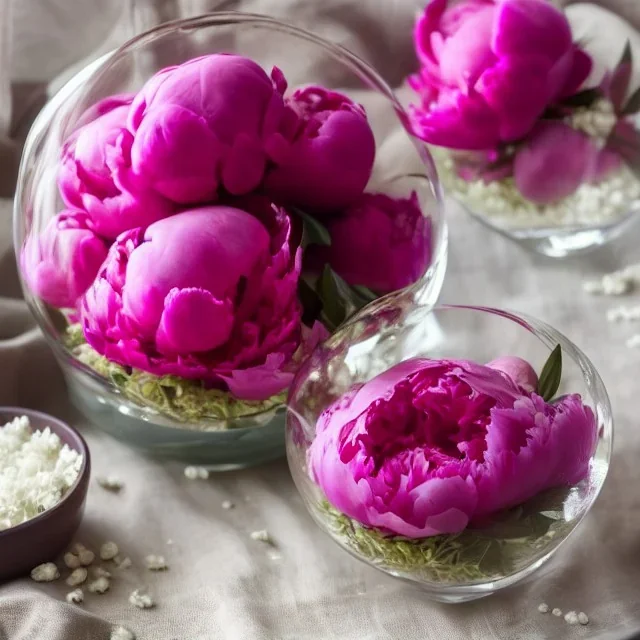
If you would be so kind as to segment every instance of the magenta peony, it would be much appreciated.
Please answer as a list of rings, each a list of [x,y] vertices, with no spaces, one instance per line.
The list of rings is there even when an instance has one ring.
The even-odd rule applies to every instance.
[[[81,313],[85,338],[94,349],[112,361],[157,375],[171,374],[185,378],[202,380],[213,386],[228,390],[236,397],[248,400],[264,399],[287,388],[292,376],[287,366],[298,348],[301,338],[301,308],[297,298],[297,288],[301,265],[301,251],[292,240],[289,216],[281,209],[261,206],[250,212],[227,206],[209,206],[183,212],[155,223],[146,229],[135,229],[121,235],[113,246],[93,285],[82,300]]]
[[[590,57],[573,43],[569,24],[563,13],[545,0],[464,0],[450,7],[448,0],[431,0],[416,25],[415,42],[422,69],[408,81],[421,97],[421,104],[413,108],[412,117],[414,130],[418,136],[430,143],[454,149],[475,150],[492,149],[504,142],[517,141],[529,132],[551,102],[575,93],[589,75],[592,64]]]
[[[334,270],[351,285],[365,286],[379,293],[385,293],[403,288],[417,281],[425,272],[431,261],[431,219],[423,215],[415,192],[408,198],[395,199],[384,194],[371,194],[365,193],[341,215],[327,220],[326,225],[331,237],[331,247],[314,247],[314,258],[329,263]]]
[[[606,161],[609,151],[600,152],[595,141],[583,133],[562,122],[538,122],[526,143],[516,154],[514,164],[514,177],[517,188],[525,198],[535,203],[543,205],[560,200],[574,193],[580,185],[595,178],[597,174],[601,156]]]
[[[41,236],[31,236],[24,247],[21,257],[21,266],[27,282],[33,293],[52,306],[60,308],[74,308],[78,299],[90,286],[107,255],[108,245],[90,229],[90,222],[86,213],[67,209],[51,219]]]
[[[274,136],[287,137],[295,127],[296,115],[284,105],[283,94],[287,84],[280,71],[274,68],[270,78],[258,64],[247,58],[235,55],[215,54],[193,59],[179,66],[164,69],[149,80],[134,99],[128,124],[135,137],[132,149],[132,168],[134,173],[144,178],[158,192],[177,203],[190,204],[214,200],[221,188],[235,195],[245,194],[257,188],[262,181],[267,161],[265,148]]]
[[[269,148],[269,155],[275,167],[269,171],[265,182],[266,190],[271,196],[288,204],[318,213],[337,211],[352,204],[361,196],[371,175],[375,154],[375,139],[363,108],[341,94],[314,85],[294,92],[288,103],[299,118],[296,131],[290,141],[281,137],[275,138]]]
[[[472,521],[522,503],[548,488],[573,484],[585,478],[598,436],[594,414],[577,395],[565,396],[550,405],[534,393],[527,393],[499,370],[465,361],[414,359],[401,363],[345,395],[318,418],[316,437],[308,451],[310,472],[330,502],[340,511],[366,525],[409,538],[461,532]]]
[[[130,178],[130,155],[132,136],[125,128],[132,96],[106,98],[88,111],[80,121],[87,122],[67,140],[64,146],[58,181],[61,194],[68,207],[87,211],[95,232],[106,238],[114,239],[122,232],[129,229],[147,225],[172,213],[172,205],[154,192]]]

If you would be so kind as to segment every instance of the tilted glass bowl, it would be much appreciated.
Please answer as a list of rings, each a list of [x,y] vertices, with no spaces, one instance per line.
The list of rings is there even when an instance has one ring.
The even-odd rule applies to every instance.
[[[428,303],[436,302],[446,267],[447,234],[438,179],[427,148],[406,132],[407,117],[388,85],[371,67],[343,48],[297,28],[263,16],[237,13],[217,13],[166,24],[140,35],[83,69],[56,94],[39,115],[26,141],[15,202],[15,247],[19,257],[27,239],[41,232],[49,220],[62,209],[56,178],[62,143],[75,130],[85,110],[108,96],[138,90],[157,70],[207,54],[222,52],[249,56],[268,71],[275,64],[285,73],[290,89],[300,85],[319,84],[344,93],[365,106],[376,140],[376,162],[368,190],[382,191],[397,197],[417,194],[423,214],[431,217],[432,262],[413,289]],[[149,406],[131,390],[123,389],[116,375],[98,372],[80,361],[64,338],[69,326],[66,316],[44,304],[23,281],[25,296],[63,370],[72,400],[82,413],[107,432],[147,452],[219,469],[249,466],[284,455],[284,409],[282,404],[242,417],[211,416],[191,421],[181,419],[173,413]]]
[[[377,310],[366,310],[317,349],[299,370],[290,389],[287,423],[287,454],[291,473],[309,511],[317,524],[351,555],[395,577],[417,584],[434,600],[455,603],[484,597],[527,578],[551,557],[585,517],[598,496],[609,467],[613,427],[610,403],[603,383],[590,361],[572,342],[546,324],[530,317],[490,308],[445,306],[430,309],[405,298],[382,301]],[[394,365],[414,357],[471,360],[482,364],[504,355],[524,357],[538,373],[554,347],[560,344],[564,359],[559,395],[579,392],[584,403],[594,411],[597,428],[597,446],[589,464],[588,475],[576,485],[547,490],[522,505],[500,514],[487,526],[466,529],[460,534],[409,540],[366,527],[331,506],[309,471],[308,457],[320,413],[355,385],[368,381]]]

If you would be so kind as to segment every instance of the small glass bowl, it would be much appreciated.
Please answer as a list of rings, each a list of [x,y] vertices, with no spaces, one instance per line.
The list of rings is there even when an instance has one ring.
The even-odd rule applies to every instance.
[[[476,170],[482,154],[462,154],[442,148],[431,147],[444,189],[470,214],[484,225],[532,250],[553,258],[561,258],[605,245],[626,233],[636,224],[640,224],[640,176],[637,165],[640,152],[640,114],[623,117],[628,129],[623,135],[634,146],[618,145],[614,155],[601,156],[596,167],[586,167],[582,182],[573,193],[555,202],[543,205],[534,203],[521,194],[508,170],[499,169],[485,180],[477,176]],[[593,69],[584,86],[590,88],[600,85],[607,72],[611,72],[621,61],[626,43],[630,46],[632,57],[632,71],[628,89],[620,109],[627,105],[630,98],[640,87],[640,31],[626,19],[623,3],[606,1],[573,3],[563,0],[562,4],[572,28],[573,40],[580,43],[593,59]],[[614,109],[610,100],[601,100],[590,107],[577,112],[573,118],[575,127],[589,134],[598,147],[613,149],[610,145]],[[555,182],[556,176],[550,172],[548,181]]]
[[[206,54],[222,52],[246,55],[268,70],[276,64],[284,73],[291,87],[315,83],[343,92],[366,108],[376,141],[376,163],[367,191],[381,191],[396,197],[407,197],[415,190],[422,211],[431,217],[432,263],[412,289],[420,292],[421,299],[434,304],[440,291],[446,267],[447,234],[438,179],[427,147],[407,132],[407,115],[386,83],[370,66],[343,48],[300,29],[261,15],[223,12],[165,24],[140,35],[81,70],[47,104],[32,127],[24,149],[14,209],[15,252],[19,256],[28,238],[43,231],[49,220],[62,209],[56,177],[62,143],[76,129],[86,109],[108,96],[136,91],[158,70]],[[284,404],[240,418],[180,420],[127,394],[107,375],[101,375],[81,362],[64,340],[69,324],[65,316],[35,296],[23,280],[25,298],[60,363],[75,406],[93,422],[116,437],[151,454],[170,457],[216,469],[236,468],[264,462],[284,455]]]
[[[316,523],[350,554],[390,575],[417,584],[432,600],[455,603],[481,598],[525,579],[545,563],[584,518],[596,500],[607,474],[611,454],[613,425],[609,400],[600,377],[587,357],[570,341],[547,324],[526,316],[490,308],[455,306],[441,306],[431,310],[420,305],[408,306],[406,298],[398,306],[395,326],[388,323],[390,304],[385,311],[366,310],[317,349],[299,371],[290,389],[287,422],[287,452],[291,473],[309,511]],[[466,530],[457,536],[437,536],[438,544],[431,548],[427,537],[426,553],[434,553],[422,567],[406,560],[406,553],[415,541],[396,542],[377,531],[362,526],[334,509],[311,478],[307,463],[308,450],[315,437],[315,426],[322,411],[354,385],[368,381],[391,366],[413,357],[468,359],[482,364],[504,355],[520,356],[530,362],[536,371],[540,371],[550,352],[557,344],[561,345],[564,357],[561,386],[557,394],[578,393],[596,416],[598,439],[587,478],[573,486],[544,492],[520,507],[508,511],[486,528]],[[453,564],[438,564],[431,561],[441,553],[458,554]],[[479,557],[478,536],[483,545]]]

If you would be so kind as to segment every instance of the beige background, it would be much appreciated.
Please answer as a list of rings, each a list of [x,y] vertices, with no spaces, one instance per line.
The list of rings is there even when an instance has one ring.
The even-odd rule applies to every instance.
[[[79,541],[95,546],[107,539],[115,540],[136,565],[115,582],[107,595],[89,597],[83,607],[64,604],[65,584],[40,585],[24,580],[0,586],[0,640],[107,640],[111,623],[127,624],[144,640],[440,640],[571,638],[624,638],[640,630],[640,439],[637,398],[640,351],[624,347],[632,327],[607,324],[605,310],[617,301],[588,297],[580,291],[583,277],[608,271],[640,260],[639,231],[589,257],[560,263],[533,256],[474,222],[452,205],[448,212],[451,234],[449,270],[443,299],[506,306],[540,316],[568,335],[592,357],[610,391],[616,418],[616,443],[611,473],[601,497],[579,534],[536,582],[469,605],[448,606],[429,603],[420,592],[391,580],[345,555],[314,526],[304,510],[283,461],[252,470],[218,475],[207,482],[187,482],[179,465],[162,466],[145,459],[86,425],[69,407],[56,365],[20,299],[10,238],[12,178],[21,138],[45,94],[44,85],[68,66],[123,39],[136,28],[181,15],[193,15],[220,2],[167,2],[159,10],[108,0],[3,0],[0,4],[0,195],[7,196],[0,205],[0,404],[29,406],[54,413],[80,427],[92,446],[94,475],[116,473],[127,483],[121,495],[109,495],[93,483]],[[257,0],[229,5],[280,15],[336,37],[378,66],[392,83],[398,83],[412,67],[410,29],[417,2],[392,0],[329,1]],[[586,610],[592,621],[588,627],[570,627],[561,619],[538,614],[537,604],[543,601],[566,610]],[[158,609],[140,612],[126,602],[130,590],[147,583],[158,599]],[[147,553],[163,553],[172,567],[168,573],[154,576],[140,568]],[[267,548],[249,538],[251,530],[267,528],[279,546],[275,560]],[[618,0],[618,5],[640,24],[639,0]],[[228,498],[237,506],[224,511],[220,503]]]

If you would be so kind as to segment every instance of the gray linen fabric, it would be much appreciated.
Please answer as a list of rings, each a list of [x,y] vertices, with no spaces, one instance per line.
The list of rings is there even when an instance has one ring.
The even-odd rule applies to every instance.
[[[473,221],[452,204],[447,208],[451,233],[449,269],[443,297],[446,301],[505,306],[540,316],[569,336],[590,355],[602,374],[614,405],[617,433],[612,468],[602,496],[580,532],[536,581],[469,605],[448,606],[430,603],[421,592],[392,580],[344,554],[308,518],[283,461],[245,471],[217,475],[207,482],[187,481],[179,465],[161,465],[136,454],[89,425],[70,409],[59,370],[20,297],[11,243],[11,201],[7,197],[0,206],[0,404],[39,408],[69,420],[84,432],[93,452],[94,476],[115,473],[127,482],[121,495],[109,494],[92,483],[86,516],[76,539],[94,547],[111,538],[134,563],[104,596],[91,596],[82,607],[64,604],[65,584],[40,585],[24,579],[0,586],[0,640],[108,640],[111,624],[125,624],[145,640],[492,640],[588,638],[622,639],[640,631],[640,437],[638,430],[637,381],[640,353],[624,347],[631,328],[606,323],[605,313],[612,300],[587,297],[579,286],[585,274],[600,274],[640,259],[638,231],[586,258],[556,262],[531,255]],[[394,0],[345,1],[341,0],[250,0],[230,3],[199,0],[134,5],[107,0],[4,0],[0,5],[0,183],[9,196],[20,142],[49,82],[66,68],[122,41],[134,29],[223,5],[287,17],[343,42],[378,66],[395,85],[413,66],[409,31],[418,2]],[[570,627],[561,619],[536,612],[541,601],[565,610],[585,610],[592,620],[588,627]],[[153,611],[139,611],[126,602],[131,589],[148,585],[159,603]],[[152,575],[143,568],[143,557],[150,553],[163,554],[171,565],[168,573]],[[267,528],[277,543],[277,554],[250,538],[250,531]],[[626,15],[640,23],[638,0],[617,0]],[[224,499],[236,503],[233,510],[222,509]]]

